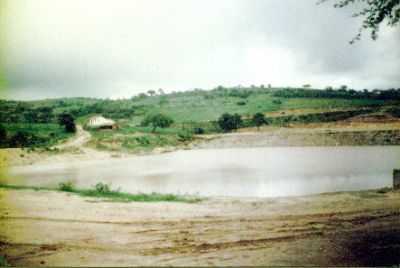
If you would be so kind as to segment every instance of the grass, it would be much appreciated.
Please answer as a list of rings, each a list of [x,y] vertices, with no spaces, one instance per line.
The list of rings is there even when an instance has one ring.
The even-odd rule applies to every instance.
[[[151,127],[132,126],[128,124],[121,124],[119,129],[115,130],[103,130],[99,131],[91,130],[92,138],[89,144],[94,147],[100,150],[105,150],[116,151],[125,150],[129,152],[139,152],[143,151],[146,152],[158,147],[174,147],[186,144],[194,139],[193,134],[191,131],[193,128],[184,129],[180,126],[174,126],[170,128],[158,128],[154,134]]]
[[[2,125],[6,128],[9,137],[10,137],[19,131],[30,133],[36,135],[40,139],[45,141],[37,145],[44,146],[52,146],[62,141],[67,139],[73,135],[73,134],[65,132],[64,127],[57,124],[51,123],[37,123],[33,124],[25,123],[3,123]]]
[[[0,267],[8,267],[9,265],[5,257],[1,255],[0,256]]]
[[[104,198],[114,202],[173,202],[194,203],[202,201],[203,199],[198,197],[186,195],[165,194],[157,193],[139,193],[133,194],[131,193],[121,192],[118,190],[112,190],[108,184],[99,183],[94,186],[93,189],[76,189],[72,182],[66,182],[60,183],[58,189],[45,187],[25,186],[16,185],[0,184],[0,188],[18,190],[52,191],[66,192],[76,194],[83,197]]]

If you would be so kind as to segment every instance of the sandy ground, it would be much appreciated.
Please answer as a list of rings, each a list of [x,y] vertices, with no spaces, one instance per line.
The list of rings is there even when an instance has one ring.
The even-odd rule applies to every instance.
[[[214,198],[195,204],[171,203],[117,203],[104,200],[85,198],[66,193],[24,190],[18,191],[0,189],[0,201],[3,205],[0,210],[0,250],[10,264],[21,266],[83,266],[194,265],[309,265],[328,266],[391,265],[400,263],[400,192],[379,193],[375,191],[351,192],[287,198],[249,199]]]

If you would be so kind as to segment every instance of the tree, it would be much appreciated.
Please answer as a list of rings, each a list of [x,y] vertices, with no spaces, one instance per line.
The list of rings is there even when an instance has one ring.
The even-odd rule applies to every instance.
[[[221,129],[225,132],[227,132],[238,129],[242,124],[242,120],[240,115],[236,114],[232,115],[228,113],[225,113],[221,115],[217,122]]]
[[[156,95],[156,91],[152,90],[148,90],[147,93],[151,96],[152,96]]]
[[[64,113],[59,116],[59,125],[64,126],[66,132],[72,133],[76,132],[76,126],[74,120],[74,118],[69,114]]]
[[[24,147],[30,144],[30,136],[32,136],[28,133],[23,131],[17,131],[16,134],[11,137],[10,142],[10,146],[13,147]]]
[[[363,17],[363,21],[358,33],[350,42],[351,45],[356,41],[361,40],[362,31],[367,29],[371,30],[371,38],[375,41],[378,37],[379,27],[381,23],[385,20],[387,21],[387,25],[391,27],[398,25],[400,18],[400,0],[338,0],[334,5],[335,8],[342,8],[347,6],[351,4],[362,2],[364,3],[364,8],[360,11],[353,14],[353,17]],[[324,3],[330,0],[321,0],[317,3]]]
[[[7,137],[7,132],[6,128],[2,125],[0,123],[0,143],[4,143],[6,141]]]
[[[152,132],[156,132],[155,131],[157,127],[164,128],[166,128],[173,124],[173,119],[167,116],[160,113],[159,114],[147,115],[141,123],[142,126],[151,126],[153,127]]]
[[[265,116],[263,113],[257,112],[259,113],[254,114],[252,119],[252,123],[256,126],[258,130],[260,126],[267,123]]]

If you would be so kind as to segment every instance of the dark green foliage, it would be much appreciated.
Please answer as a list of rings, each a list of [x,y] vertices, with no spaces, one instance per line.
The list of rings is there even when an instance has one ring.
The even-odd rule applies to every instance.
[[[46,143],[46,139],[42,137],[36,136],[36,135],[29,132],[23,131],[17,131],[10,139],[8,143],[9,147],[26,147],[39,146],[42,144]]]
[[[221,115],[221,116],[218,120],[218,124],[223,131],[226,132],[227,132],[238,129],[242,124],[242,120],[240,115],[236,114],[230,115],[232,114],[226,113],[225,113]]]
[[[191,132],[187,131],[181,131],[177,134],[178,136],[178,140],[182,142],[185,142],[193,140],[193,134]]]
[[[370,92],[368,91],[356,91],[351,89],[347,89],[347,86],[343,86],[337,90],[327,89],[323,90],[317,89],[296,89],[288,88],[279,90],[273,93],[274,97],[291,98],[325,98],[329,99],[333,98],[340,99],[338,98],[347,99],[364,99],[387,100],[400,100],[400,89],[376,90]]]
[[[150,145],[150,141],[148,137],[144,136],[139,136],[141,137],[136,137],[135,140],[142,146],[146,146]]]
[[[73,182],[69,181],[65,182],[59,183],[59,188],[57,188],[61,191],[69,192],[73,192],[75,189]]]
[[[400,118],[400,107],[394,107],[389,109],[386,111],[392,115],[392,116]]]
[[[262,125],[267,124],[267,121],[264,114],[262,113],[258,113],[254,114],[252,119],[252,123],[258,128]]]
[[[141,123],[142,126],[152,126],[152,132],[156,132],[155,131],[157,127],[162,128],[166,128],[173,124],[173,119],[168,116],[167,116],[163,114],[159,113],[157,114],[147,115]]]
[[[97,183],[95,186],[96,191],[101,194],[109,194],[111,192],[110,187],[110,185],[109,184],[105,184],[100,182],[101,183]]]
[[[6,267],[10,266],[5,257],[6,256],[0,255],[0,267]]]
[[[240,101],[236,103],[238,104],[237,105],[241,106],[246,105],[246,102],[244,101]]]
[[[359,1],[351,0],[338,0],[334,5],[335,8],[342,8],[347,6],[351,4],[362,2],[362,7],[361,11],[355,12],[352,17],[362,17],[363,19],[361,27],[359,29],[359,33],[349,42],[352,43],[361,39],[362,31],[367,29],[371,30],[371,37],[373,40],[377,40],[380,25],[385,19],[388,26],[395,26],[399,24],[400,18],[400,0],[357,0]],[[326,2],[329,0],[320,0],[319,3]]]
[[[4,143],[6,141],[7,137],[7,132],[6,128],[2,125],[0,123],[0,143]]]
[[[65,127],[65,131],[71,133],[77,132],[76,131],[76,127],[75,122],[73,117],[69,114],[64,113],[59,116],[59,123],[60,125]]]
[[[193,129],[194,133],[194,134],[201,135],[199,134],[204,134],[205,132],[206,131],[202,128],[200,127],[196,127]]]

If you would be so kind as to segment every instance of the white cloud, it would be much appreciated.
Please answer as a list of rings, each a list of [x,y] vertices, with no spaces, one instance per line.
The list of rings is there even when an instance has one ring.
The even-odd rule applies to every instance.
[[[6,26],[6,41],[3,47],[10,87],[11,97],[34,98],[69,96],[128,97],[144,90],[162,88],[169,90],[182,90],[199,87],[210,88],[219,85],[257,84],[294,85],[309,83],[318,86],[347,84],[356,88],[398,86],[399,53],[395,48],[398,43],[398,31],[384,29],[381,38],[375,43],[366,38],[352,47],[347,43],[356,32],[359,25],[349,17],[350,11],[333,9],[330,5],[316,6],[314,0],[303,1],[293,0],[281,1],[213,0],[127,0],[111,1],[89,0],[38,0],[32,1],[8,0],[8,15],[2,19]]]

